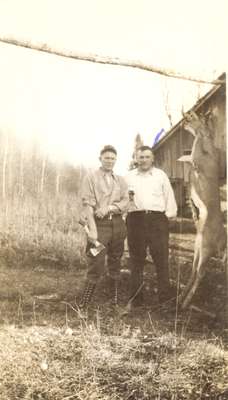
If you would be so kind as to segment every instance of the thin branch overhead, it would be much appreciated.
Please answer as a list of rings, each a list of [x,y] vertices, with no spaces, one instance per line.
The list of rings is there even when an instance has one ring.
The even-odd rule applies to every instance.
[[[184,75],[180,73],[156,67],[152,65],[144,63],[138,60],[134,60],[122,59],[114,57],[115,58],[93,54],[86,54],[78,53],[73,51],[56,49],[57,48],[50,47],[46,44],[36,44],[20,39],[20,40],[12,38],[0,37],[0,42],[22,47],[55,55],[57,56],[69,58],[77,60],[92,62],[96,63],[114,65],[135,68],[159,74],[164,76],[176,78],[200,83],[211,84],[216,85],[225,84],[225,80],[217,80],[211,81]]]

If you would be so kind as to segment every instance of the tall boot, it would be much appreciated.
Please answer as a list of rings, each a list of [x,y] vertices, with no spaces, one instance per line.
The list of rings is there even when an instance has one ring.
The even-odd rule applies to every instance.
[[[96,286],[96,283],[95,283],[91,281],[86,281],[86,282],[84,290],[79,306],[80,309],[86,309],[90,303]]]

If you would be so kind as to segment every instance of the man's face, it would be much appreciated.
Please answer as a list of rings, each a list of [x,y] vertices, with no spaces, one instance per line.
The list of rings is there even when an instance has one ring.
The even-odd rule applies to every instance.
[[[153,153],[149,150],[145,150],[141,151],[139,150],[137,153],[137,160],[139,169],[143,171],[148,171],[152,166],[154,161],[154,157]]]
[[[100,161],[103,169],[108,172],[112,171],[116,162],[117,157],[116,156],[113,152],[106,151],[108,152],[103,153],[100,157]]]

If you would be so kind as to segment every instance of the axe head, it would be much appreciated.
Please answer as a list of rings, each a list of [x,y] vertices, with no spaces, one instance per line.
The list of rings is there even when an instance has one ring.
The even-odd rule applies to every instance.
[[[97,241],[96,240],[95,244],[90,247],[88,252],[94,257],[95,257],[101,253],[105,248],[105,246],[101,243]]]

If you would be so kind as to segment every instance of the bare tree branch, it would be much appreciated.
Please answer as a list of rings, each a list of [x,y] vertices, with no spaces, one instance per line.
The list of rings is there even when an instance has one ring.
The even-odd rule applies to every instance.
[[[180,73],[156,67],[155,66],[146,64],[138,60],[129,60],[125,59],[115,58],[93,54],[85,54],[79,53],[72,51],[66,50],[62,50],[50,47],[46,44],[37,44],[31,43],[22,39],[17,40],[13,38],[0,37],[0,42],[1,42],[34,50],[44,52],[63,57],[70,58],[77,60],[92,62],[96,63],[122,66],[140,69],[156,73],[165,76],[186,80],[196,82],[216,85],[225,84],[225,80],[217,80],[211,81],[193,77],[185,76]]]
[[[164,80],[164,89],[162,90],[163,94],[164,102],[164,106],[166,113],[167,116],[169,121],[170,129],[171,129],[173,125],[172,116],[171,110],[169,102],[169,92],[166,80],[166,77]]]

